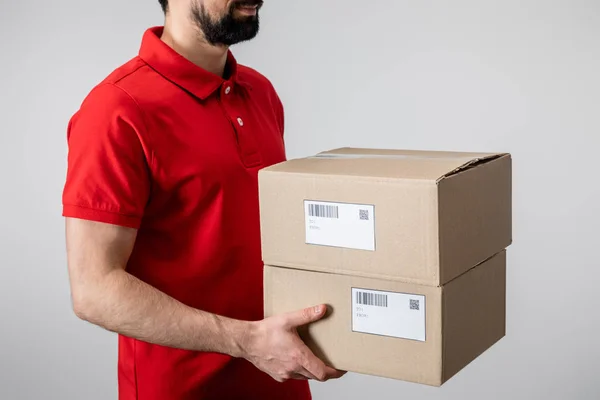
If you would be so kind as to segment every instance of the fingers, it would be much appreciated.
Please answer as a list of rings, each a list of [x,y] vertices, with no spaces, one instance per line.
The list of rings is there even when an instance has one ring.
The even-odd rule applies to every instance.
[[[276,374],[270,374],[279,382],[284,382],[291,379],[298,380],[313,380],[323,382],[328,380],[342,377],[346,372],[344,371],[337,370],[326,365],[320,360],[307,348],[299,351],[293,358],[293,366],[289,365],[287,371],[283,370]]]
[[[313,378],[308,378],[307,376],[297,373],[295,373],[291,375],[291,379],[298,380],[306,380],[311,379]]]
[[[300,380],[318,380],[315,376],[305,369],[304,368],[298,372],[294,373],[291,374],[289,379]],[[332,377],[325,379],[336,379],[341,377],[346,374],[346,371],[334,370],[335,374],[331,376]],[[285,378],[284,380],[281,381],[285,381]]]
[[[326,309],[326,305],[316,305],[318,306],[311,307],[296,311],[286,314],[286,316],[288,323],[291,327],[297,327],[305,325],[319,320],[324,317]]]
[[[302,376],[306,379],[317,380],[317,378],[311,373],[303,367],[302,366],[296,375],[298,375]]]
[[[312,352],[308,351],[302,365],[306,371],[310,373],[314,377],[313,379],[323,382],[331,379],[335,379],[341,377],[344,373],[326,365],[325,363],[315,356]]]
[[[333,375],[332,375],[331,379],[338,379],[344,376],[347,372],[348,371],[345,371],[334,369]]]
[[[279,382],[284,382],[291,379],[298,380],[316,380],[316,377],[301,366],[297,366],[295,370],[291,372],[286,372],[273,375],[272,373],[271,376]]]
[[[316,380],[316,378],[309,372],[305,369],[301,367],[297,370],[298,371],[291,374],[290,375],[290,379],[301,380]]]

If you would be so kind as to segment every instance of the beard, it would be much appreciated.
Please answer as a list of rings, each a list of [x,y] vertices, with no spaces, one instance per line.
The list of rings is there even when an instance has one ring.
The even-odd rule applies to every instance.
[[[258,11],[263,4],[263,0],[237,0],[232,2],[225,15],[215,21],[208,13],[203,5],[199,5],[194,1],[191,12],[193,20],[204,35],[205,40],[212,45],[224,45],[229,46],[252,39],[258,34],[259,28],[259,22]],[[248,16],[235,16],[236,9],[242,6],[256,6],[256,14]]]

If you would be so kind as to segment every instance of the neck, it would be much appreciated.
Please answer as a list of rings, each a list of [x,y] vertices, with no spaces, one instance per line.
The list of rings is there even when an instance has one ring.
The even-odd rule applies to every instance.
[[[208,43],[195,25],[187,18],[179,18],[175,21],[176,16],[168,15],[164,27],[163,33],[161,39],[178,53],[199,67],[207,71],[217,75],[223,77],[227,58],[228,46],[214,46]]]

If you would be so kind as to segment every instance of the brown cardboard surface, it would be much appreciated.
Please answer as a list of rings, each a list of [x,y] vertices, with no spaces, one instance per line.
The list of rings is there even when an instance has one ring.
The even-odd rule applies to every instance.
[[[325,318],[301,330],[301,335],[313,352],[333,367],[344,370],[436,386],[441,385],[504,336],[505,302],[505,254],[503,250],[491,259],[472,269],[442,287],[427,286],[402,282],[279,267],[265,266],[264,282],[265,286],[265,315],[268,316],[326,303],[330,310]],[[425,296],[425,341],[406,339],[352,331],[352,288],[368,289]]]
[[[444,381],[449,379],[493,344],[505,336],[506,294],[506,252],[504,251],[487,261],[482,267],[477,267],[447,284],[443,288],[443,342],[444,358],[443,371]]]
[[[265,264],[438,286],[442,285],[505,248],[512,242],[511,209],[511,158],[509,154],[444,152],[342,148],[301,159],[292,160],[261,170],[259,174],[263,259]],[[374,213],[375,248],[371,250],[306,243],[305,201],[319,201],[373,206]]]
[[[370,178],[383,178],[422,179],[435,181],[469,166],[470,164],[495,158],[504,155],[493,153],[443,152],[427,151],[379,149],[342,148],[320,153],[313,156],[291,160],[268,168],[273,172],[278,172],[325,175],[363,177]]]
[[[511,160],[507,157],[503,157],[449,177],[438,183],[438,231],[441,271],[440,283],[448,282],[468,268],[509,246],[512,240],[512,209]]]

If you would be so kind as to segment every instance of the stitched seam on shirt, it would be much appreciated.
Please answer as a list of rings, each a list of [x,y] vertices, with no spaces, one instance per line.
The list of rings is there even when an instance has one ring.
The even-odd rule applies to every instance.
[[[106,210],[94,207],[68,203],[64,203],[64,206],[79,208],[92,211],[117,215],[130,218],[140,218],[143,216],[138,215],[119,212],[118,211]]]
[[[146,66],[145,61],[144,64],[140,65],[135,69],[116,79],[114,83],[117,83],[133,74],[145,66]]]

